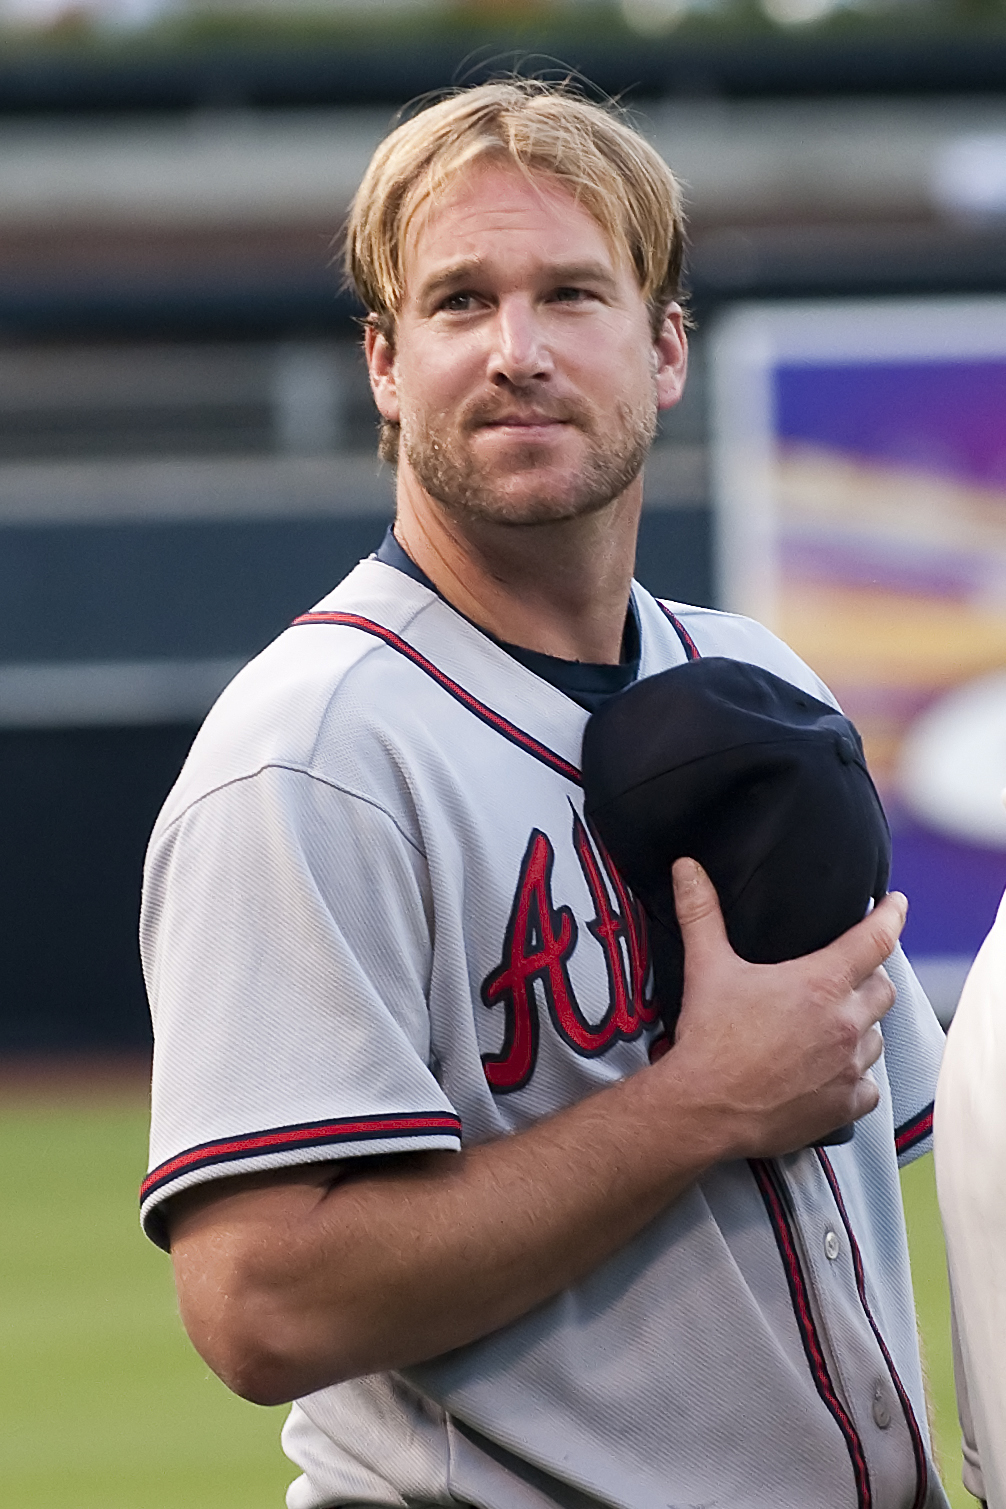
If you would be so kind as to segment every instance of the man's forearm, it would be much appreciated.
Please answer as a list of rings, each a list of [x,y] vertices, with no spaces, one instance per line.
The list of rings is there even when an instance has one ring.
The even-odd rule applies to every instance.
[[[178,1197],[167,1212],[182,1313],[194,1343],[213,1368],[238,1392],[265,1404],[297,1397],[342,1379],[426,1360],[500,1328],[585,1276],[630,1239],[717,1161],[791,1151],[873,1108],[878,1091],[865,1072],[882,1050],[876,1022],[893,1001],[893,990],[877,964],[895,945],[904,911],[889,897],[857,928],[819,955],[777,966],[749,966],[729,950],[712,887],[700,871],[695,887],[681,887],[678,903],[686,944],[686,989],[675,1045],[659,1063],[526,1130],[465,1152],[416,1155],[356,1175],[324,1166],[230,1180]]]
[[[439,1152],[396,1159],[384,1169],[341,1177],[328,1166],[301,1169],[299,1179],[233,1179],[231,1192],[213,1195],[214,1261],[208,1266],[202,1235],[205,1206],[198,1195],[172,1219],[172,1250],[186,1324],[207,1360],[234,1390],[261,1403],[281,1402],[350,1376],[408,1365],[459,1346],[505,1325],[590,1273],[702,1174],[722,1152],[694,1118],[666,1118],[670,1064],[663,1074],[643,1073],[514,1136],[455,1154]]]

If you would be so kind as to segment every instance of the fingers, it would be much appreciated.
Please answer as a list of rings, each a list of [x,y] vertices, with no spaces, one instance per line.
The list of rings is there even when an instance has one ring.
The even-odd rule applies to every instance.
[[[859,1068],[862,1075],[879,1060],[883,1052],[884,1043],[882,1033],[875,1023],[863,1036],[860,1042],[859,1053]]]
[[[873,1111],[879,1103],[880,1095],[879,1088],[873,1079],[869,1076],[864,1075],[858,1082],[851,1109],[851,1120],[856,1121]]]
[[[880,1094],[876,1079],[868,1072],[882,1056],[884,1045],[881,1029],[874,1023],[863,1034],[859,1041],[853,1067],[857,1075],[849,1103],[848,1119],[854,1121],[872,1112],[879,1102]]]
[[[872,1023],[878,1023],[894,1004],[896,993],[894,987],[882,966],[878,966],[855,990],[854,994],[865,1008],[868,1020]]]
[[[870,976],[893,952],[905,923],[908,906],[906,898],[898,891],[887,894],[862,921],[849,930],[822,952],[823,956],[832,955],[852,988],[856,988]]]
[[[672,866],[675,908],[684,943],[686,959],[690,968],[700,964],[703,957],[708,957],[730,947],[716,890],[703,868],[692,858],[680,858]]]

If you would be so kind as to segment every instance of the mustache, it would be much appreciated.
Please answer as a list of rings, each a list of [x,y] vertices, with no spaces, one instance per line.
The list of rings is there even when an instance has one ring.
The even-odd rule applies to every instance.
[[[553,422],[567,423],[582,427],[589,426],[591,417],[588,406],[574,401],[535,401],[504,397],[487,396],[474,399],[465,406],[460,417],[461,428],[466,432],[500,423],[529,424]]]

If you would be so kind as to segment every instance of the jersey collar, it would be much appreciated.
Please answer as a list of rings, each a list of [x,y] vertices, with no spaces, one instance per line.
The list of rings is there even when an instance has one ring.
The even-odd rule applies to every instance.
[[[634,596],[630,594],[622,647],[622,661],[616,665],[570,661],[502,641],[484,630],[479,629],[506,653],[589,712],[593,712],[611,696],[632,684],[638,677],[641,653],[641,635],[639,615]],[[402,572],[446,601],[433,583],[402,547],[389,525],[383,541],[372,557]]]

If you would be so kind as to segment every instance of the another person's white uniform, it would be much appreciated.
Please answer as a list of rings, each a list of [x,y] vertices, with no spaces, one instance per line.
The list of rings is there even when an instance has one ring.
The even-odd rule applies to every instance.
[[[1006,897],[970,972],[948,1034],[936,1099],[935,1124],[935,1158],[938,1189],[956,1317],[955,1367],[964,1437],[964,1481],[970,1491],[996,1509],[1006,1509],[1006,1172]]]
[[[504,1136],[643,1068],[661,1027],[646,992],[645,936],[638,908],[584,826],[578,764],[586,712],[403,571],[373,557],[238,675],[212,712],[160,817],[151,844],[144,892],[143,953],[156,1030],[151,1168],[144,1190],[145,1229],[163,1243],[162,1203],[183,1188],[225,1176],[315,1161],[452,1148]],[[931,1467],[897,1164],[927,1150],[942,1032],[900,951],[888,965],[898,999],[883,1023],[885,1056],[874,1069],[881,1100],[845,1147],[717,1167],[586,1279],[497,1333],[400,1374],[371,1376],[326,1389],[293,1405],[283,1442],[302,1473],[288,1493],[290,1509],[340,1504],[477,1505],[484,1509],[651,1509],[704,1504],[760,1509],[930,1509],[947,1503]],[[755,623],[711,611],[673,608],[702,653],[752,660],[821,696],[821,684],[787,648]],[[635,586],[643,676],[684,660],[683,639],[658,602]]]

